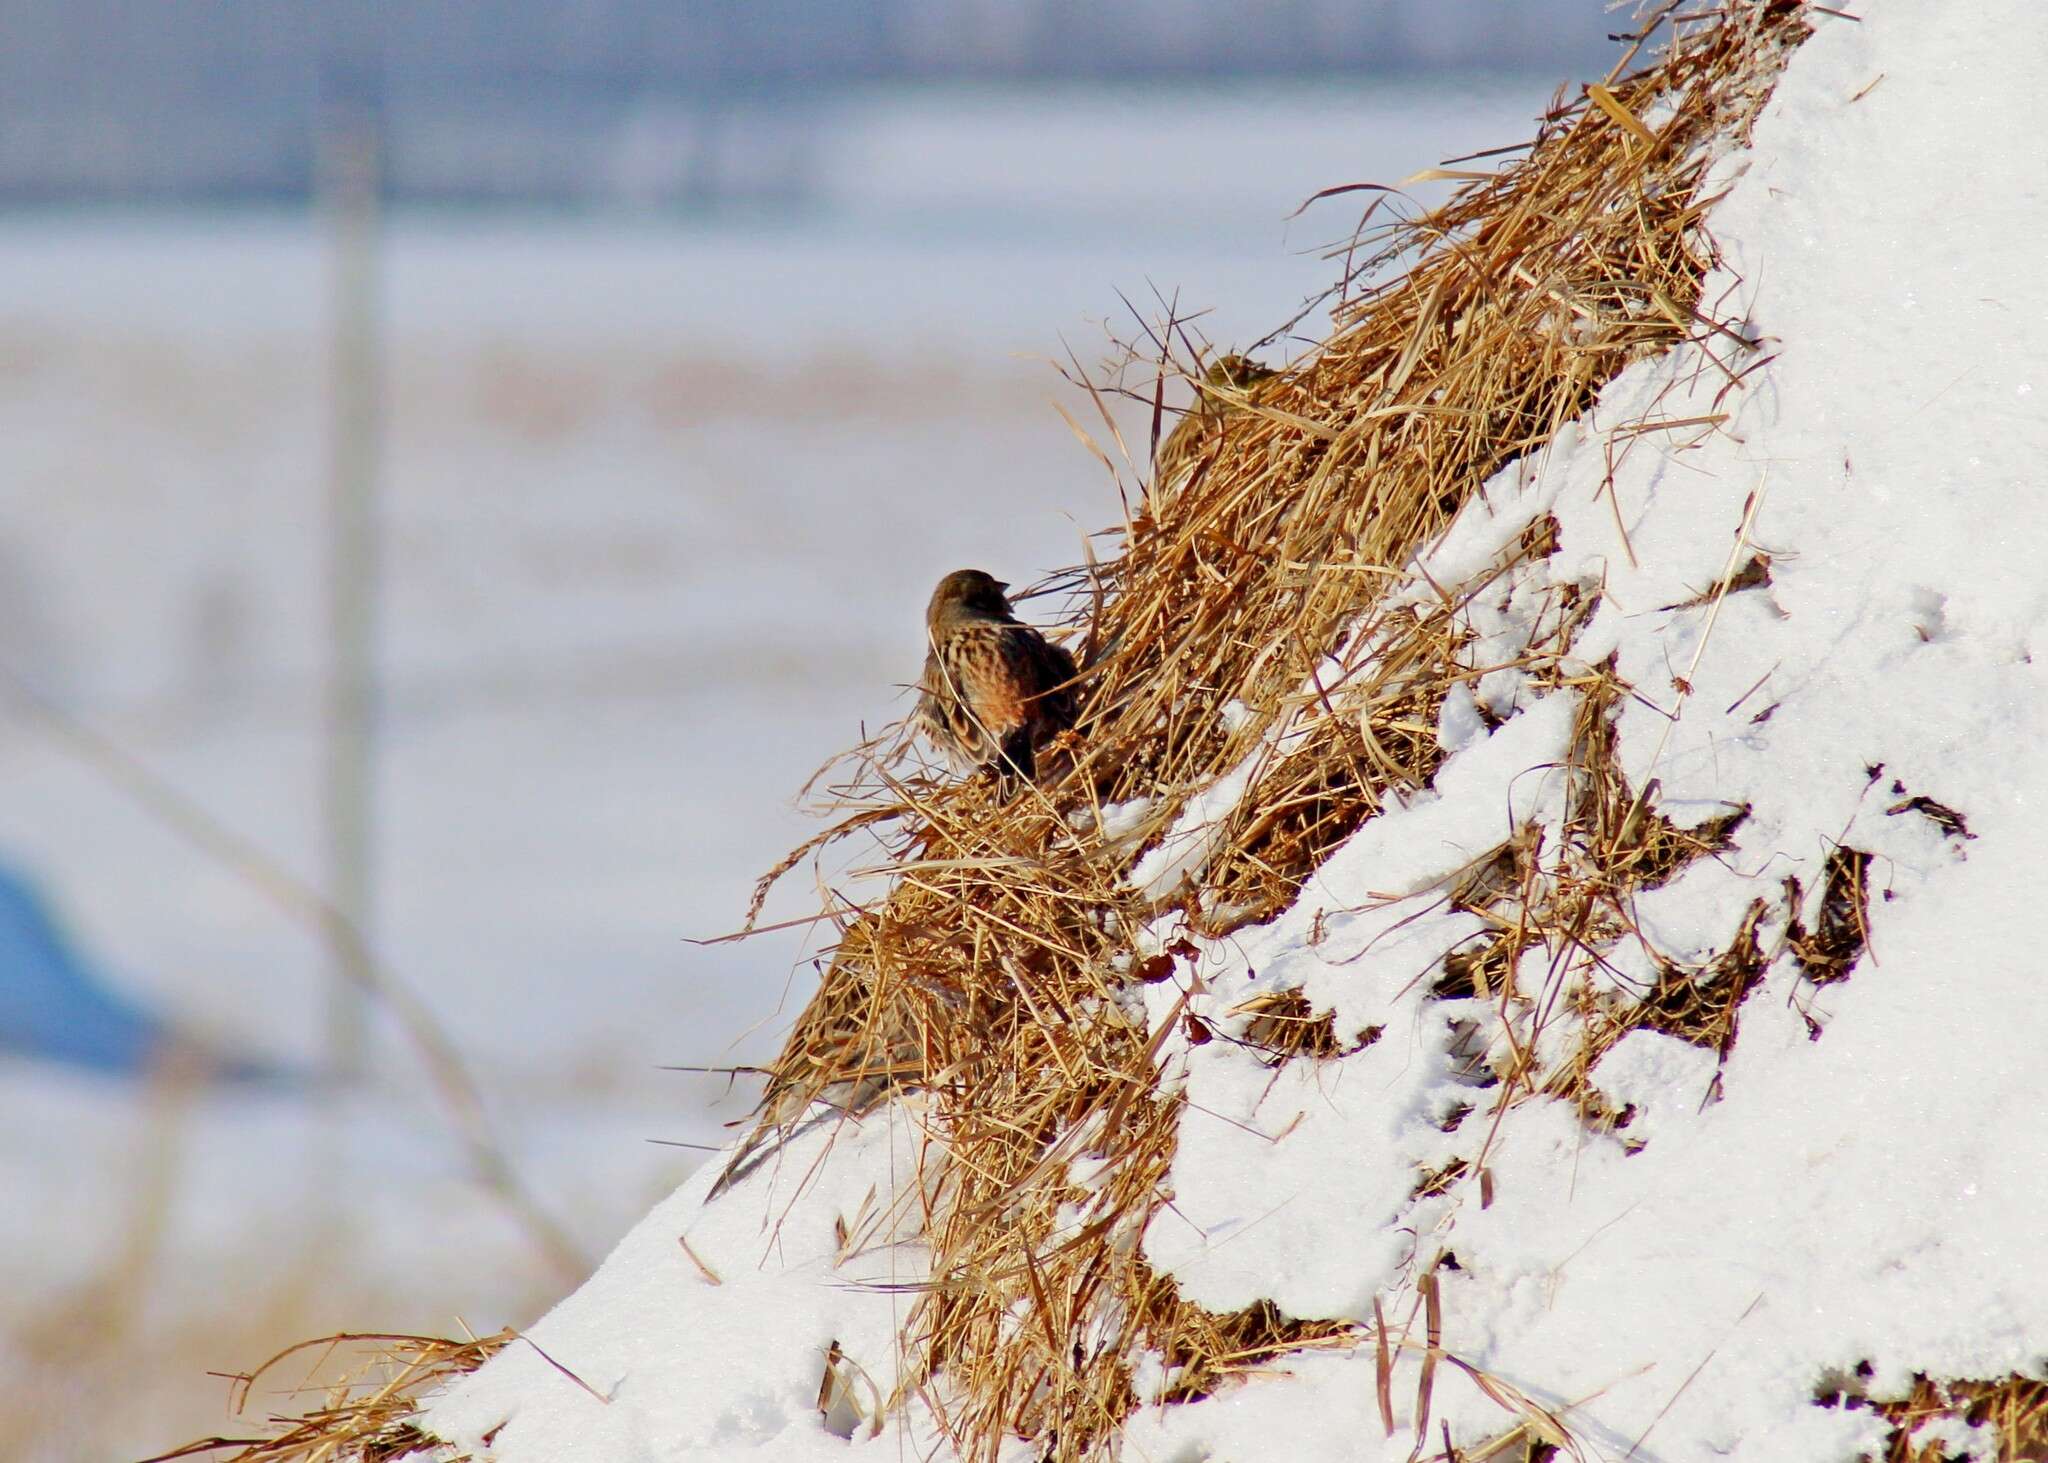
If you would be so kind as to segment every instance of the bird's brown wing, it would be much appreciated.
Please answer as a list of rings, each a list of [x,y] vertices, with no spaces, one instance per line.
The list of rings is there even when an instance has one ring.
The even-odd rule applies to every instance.
[[[948,681],[936,651],[928,651],[919,682],[920,693],[913,714],[913,724],[947,759],[956,763],[973,761],[971,750],[961,740],[955,728],[958,717],[958,697]]]
[[[1075,683],[1079,673],[1072,655],[1063,647],[1049,640],[1034,629],[1026,629],[1029,643],[1024,653],[1026,661],[1022,677],[1032,690],[1032,716],[1037,740],[1042,741],[1074,724],[1079,710],[1079,688]]]

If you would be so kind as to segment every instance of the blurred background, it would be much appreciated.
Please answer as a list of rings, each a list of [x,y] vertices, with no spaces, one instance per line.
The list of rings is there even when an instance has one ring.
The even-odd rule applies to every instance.
[[[968,564],[1022,584],[1082,557],[1081,536],[1121,519],[1115,487],[1053,408],[1100,423],[1051,363],[1099,364],[1168,298],[1220,349],[1263,339],[1335,278],[1357,198],[1295,208],[1324,186],[1398,180],[1449,157],[1522,141],[1556,85],[1604,71],[1618,23],[1599,0],[1152,0],[1104,7],[1071,0],[322,0],[0,0],[0,1123],[0,1459],[134,1458],[208,1432],[242,1435],[218,1378],[326,1330],[487,1330],[528,1320],[694,1165],[753,1100],[749,1084],[662,1070],[765,1058],[814,980],[802,928],[699,947],[740,922],[754,877],[817,826],[791,799],[818,762],[906,711],[930,584]],[[429,1061],[364,978],[400,984],[474,1077],[479,1115],[534,1207],[479,1181],[446,1059]],[[1326,326],[1314,313],[1262,354],[1297,356]],[[1124,412],[1126,438],[1142,456],[1147,413]],[[805,911],[803,875],[769,918]],[[301,1404],[259,1391],[253,1414]]]

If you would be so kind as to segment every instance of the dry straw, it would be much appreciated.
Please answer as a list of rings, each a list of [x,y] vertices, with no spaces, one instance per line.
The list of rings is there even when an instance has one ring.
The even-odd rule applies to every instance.
[[[293,1345],[249,1372],[232,1377],[232,1411],[245,1414],[258,1396],[289,1398],[292,1405],[269,1419],[269,1435],[255,1438],[209,1438],[143,1461],[166,1463],[174,1459],[217,1458],[231,1450],[235,1463],[340,1463],[384,1463],[434,1443],[415,1424],[418,1396],[441,1380],[473,1370],[515,1338],[509,1333],[460,1341],[405,1335],[344,1333]],[[310,1393],[321,1400],[309,1409],[299,1400]]]
[[[1333,292],[1335,332],[1311,357],[1276,375],[1210,369],[1171,320],[1152,338],[1150,458],[1170,425],[1158,384],[1172,375],[1200,385],[1195,425],[1173,432],[1165,469],[1126,503],[1118,555],[1057,577],[1087,680],[1084,720],[1035,788],[930,780],[887,738],[855,750],[827,773],[841,820],[770,873],[764,887],[830,842],[860,831],[886,847],[889,891],[869,906],[831,911],[840,933],[826,977],[773,1065],[748,1165],[771,1161],[789,1128],[913,1092],[926,1129],[923,1227],[933,1269],[907,1320],[898,1407],[917,1396],[962,1458],[993,1461],[1008,1438],[1027,1437],[1048,1460],[1099,1454],[1137,1404],[1131,1365],[1144,1352],[1164,1363],[1162,1403],[1192,1398],[1303,1346],[1375,1347],[1384,1420],[1393,1427],[1397,1355],[1423,1358],[1411,1408],[1423,1445],[1435,1377],[1459,1371],[1507,1414],[1497,1438],[1441,1457],[1544,1457],[1577,1451],[1562,1419],[1442,1350],[1434,1279],[1423,1274],[1407,1321],[1288,1318],[1266,1302],[1222,1316],[1191,1305],[1143,1260],[1137,1237],[1163,1199],[1180,1109],[1158,1080],[1164,1045],[1218,1034],[1185,1014],[1148,1029],[1130,998],[1135,983],[1174,975],[1176,955],[1140,955],[1135,932],[1170,907],[1212,937],[1285,908],[1326,855],[1396,792],[1428,784],[1438,763],[1437,712],[1452,686],[1477,675],[1460,612],[1484,583],[1381,601],[1492,473],[1549,442],[1626,365],[1689,341],[1732,391],[1759,356],[1699,295],[1714,258],[1703,185],[1716,155],[1741,143],[1809,15],[1789,0],[1742,0],[1713,9],[1657,8],[1607,80],[1553,106],[1518,160],[1475,174],[1440,208],[1386,224],[1387,191],[1332,189],[1371,200]],[[1470,868],[1445,895],[1489,921],[1491,936],[1439,972],[1441,994],[1495,1000],[1523,1045],[1490,1052],[1495,1111],[1540,1090],[1579,1098],[1590,1120],[1614,1122],[1583,1078],[1589,1063],[1626,1029],[1647,1023],[1724,1051],[1762,959],[1753,909],[1719,958],[1633,998],[1589,978],[1631,926],[1631,897],[1721,846],[1743,810],[1700,828],[1676,828],[1614,766],[1611,717],[1629,689],[1606,666],[1568,672],[1564,656],[1595,595],[1564,586],[1520,665],[1541,684],[1580,695],[1561,847],[1519,835]],[[427,1358],[368,1406],[241,1455],[247,1460],[387,1456],[414,1426],[398,1398],[481,1359],[477,1349]],[[1139,891],[1126,879],[1134,852],[1170,827],[1192,798],[1235,770],[1248,791],[1206,835],[1197,879],[1171,891]],[[1232,1034],[1271,1061],[1339,1059],[1378,1034],[1341,1032],[1303,1000],[1277,997],[1237,1013]],[[1815,958],[1845,973],[1858,951],[1862,866],[1849,859],[1810,938]],[[1538,1068],[1532,1033],[1567,1014],[1582,1034],[1572,1059]],[[1544,557],[1555,538],[1538,522],[1495,573]],[[1423,1187],[1486,1181],[1482,1160],[1420,1179]],[[1753,569],[1736,554],[1711,597],[1740,592]],[[1638,432],[1712,429],[1711,418],[1638,423]]]

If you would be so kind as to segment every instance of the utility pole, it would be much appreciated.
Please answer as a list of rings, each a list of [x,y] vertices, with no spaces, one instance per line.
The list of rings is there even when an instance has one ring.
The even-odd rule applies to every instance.
[[[374,917],[375,783],[378,699],[376,642],[380,550],[378,484],[382,453],[382,355],[379,288],[381,137],[375,88],[347,88],[324,105],[318,142],[316,187],[328,258],[329,314],[326,564],[328,660],[324,686],[322,811],[325,891],[336,912],[359,937],[330,941],[330,986],[326,1012],[325,1059],[331,1077],[356,1080],[367,1070],[368,973],[359,969]]]

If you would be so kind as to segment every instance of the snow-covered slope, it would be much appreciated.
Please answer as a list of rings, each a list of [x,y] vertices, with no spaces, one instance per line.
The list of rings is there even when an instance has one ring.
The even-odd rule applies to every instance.
[[[1437,1263],[1444,1351],[1427,1431],[1469,1445],[1510,1425],[1509,1387],[1562,1418],[1588,1456],[1850,1459],[1884,1432],[1869,1410],[1815,1407],[1815,1386],[1867,1363],[1872,1393],[1900,1393],[1914,1374],[1988,1378],[2037,1369],[2048,1346],[2048,1113],[2036,1093],[2048,1004],[2030,924],[2048,795],[2048,528],[2039,466],[2048,450],[2048,291],[2037,265],[2048,209],[2037,143],[2048,121],[2033,71],[2048,51],[2048,15],[2028,0],[1873,0],[1861,23],[1819,16],[1744,152],[1722,160],[1711,226],[1729,267],[1703,291],[1778,351],[1737,393],[1690,349],[1631,368],[1550,450],[1501,474],[1426,561],[1434,586],[1475,584],[1543,514],[1557,520],[1558,551],[1497,580],[1465,612],[1491,663],[1511,662],[1553,585],[1600,591],[1600,607],[1571,652],[1634,686],[1615,723],[1622,771],[1680,826],[1747,804],[1731,848],[1640,895],[1612,976],[1620,984],[1726,947],[1752,907],[1763,968],[1726,1055],[1642,1028],[1603,1054],[1591,1078],[1627,1128],[1590,1130],[1571,1103],[1533,1099],[1492,1121],[1447,1122],[1475,1100],[1458,1058],[1500,1018],[1485,1001],[1432,998],[1429,974],[1477,925],[1440,898],[1445,883],[1522,827],[1555,830],[1578,691],[1496,671],[1445,709],[1446,761],[1431,790],[1362,827],[1279,921],[1206,946],[1195,976],[1148,988],[1157,1021],[1178,998],[1219,1028],[1253,992],[1299,988],[1344,1037],[1380,1028],[1352,1055],[1272,1069],[1232,1042],[1165,1046],[1166,1075],[1189,1095],[1171,1188],[1142,1243],[1191,1301],[1224,1311],[1267,1297],[1292,1316],[1407,1319],[1421,1272]],[[870,1427],[853,1415],[892,1384],[895,1322],[922,1264],[915,1242],[887,1243],[917,1137],[912,1103],[835,1137],[815,1132],[712,1206],[702,1172],[633,1232],[592,1282],[428,1410],[429,1428],[474,1457],[499,1462],[839,1456],[847,1441],[898,1456],[946,1455],[922,1414]],[[1419,1351],[1395,1356],[1387,1436],[1371,1346],[1295,1355],[1200,1402],[1143,1408],[1125,1430],[1133,1458],[1410,1458]],[[1816,986],[1787,946],[1795,920],[1812,926],[1835,849],[1867,853],[1867,947],[1844,979]],[[820,1383],[835,1342],[854,1402],[820,1418]],[[1712,434],[1615,432],[1627,423],[1733,414]],[[1768,577],[1717,597],[1733,569],[1761,554]],[[1468,1176],[1418,1198],[1418,1177],[1462,1161]]]

